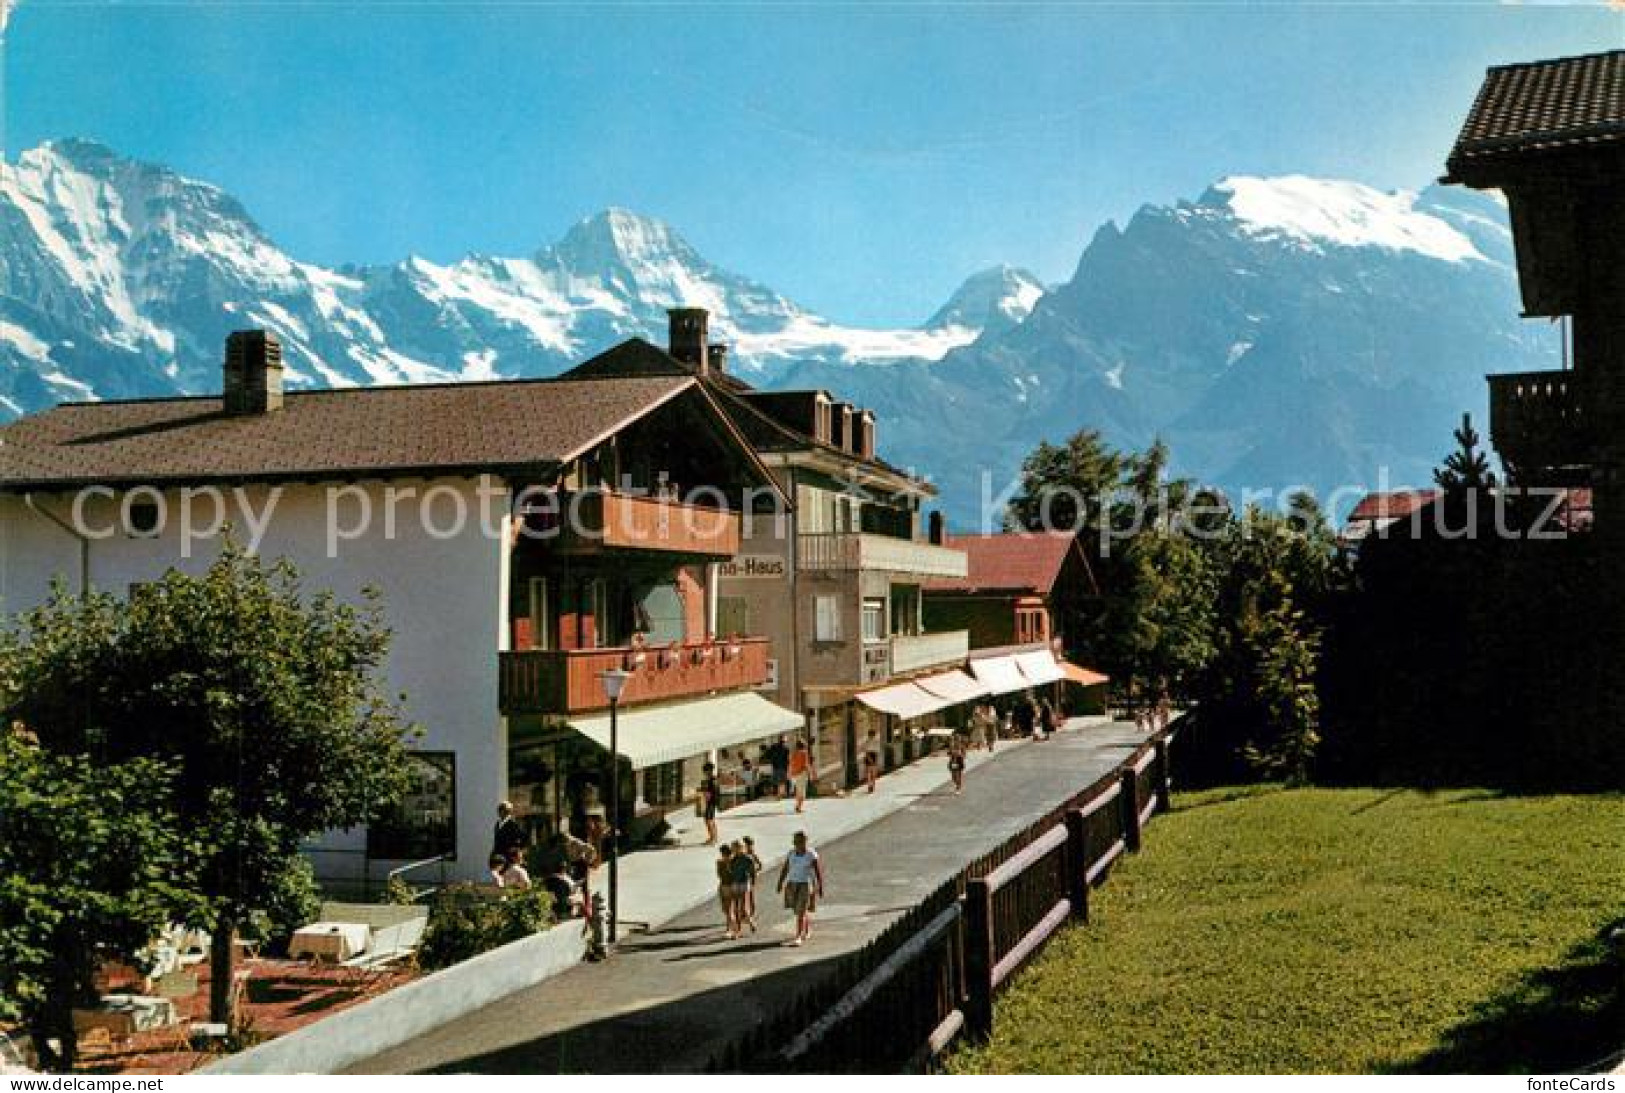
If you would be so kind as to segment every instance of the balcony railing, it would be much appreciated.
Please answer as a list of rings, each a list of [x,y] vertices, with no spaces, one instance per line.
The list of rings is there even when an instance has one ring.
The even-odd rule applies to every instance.
[[[1515,468],[1524,471],[1585,465],[1594,459],[1595,424],[1590,415],[1596,408],[1587,397],[1586,388],[1572,372],[1545,371],[1490,376],[1491,414],[1490,425],[1492,442],[1503,458]]]
[[[891,667],[892,673],[906,673],[928,668],[958,664],[965,660],[969,651],[969,633],[965,629],[913,636],[899,635],[892,637]]]
[[[656,551],[724,558],[738,554],[742,538],[739,514],[690,504],[673,499],[630,495],[606,490],[559,495],[556,510],[532,511],[525,518],[530,532],[546,541],[550,537],[562,549],[578,551],[605,548]]]
[[[500,707],[504,714],[535,713],[566,714],[608,709],[600,674],[609,669],[629,669],[632,673],[620,700],[624,706],[760,686],[768,681],[770,644],[767,638],[742,639],[645,648],[609,648],[574,650],[529,650],[500,653]]]
[[[931,577],[964,577],[968,569],[964,552],[929,543],[865,533],[837,533],[833,534],[803,534],[798,539],[798,563],[800,569],[819,571],[866,570],[889,571]]]

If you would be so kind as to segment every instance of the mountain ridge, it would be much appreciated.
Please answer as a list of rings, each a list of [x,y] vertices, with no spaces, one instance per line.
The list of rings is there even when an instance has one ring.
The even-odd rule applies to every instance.
[[[1227,175],[1192,201],[1143,206],[1124,222],[1100,225],[1067,281],[1048,287],[1022,268],[1002,264],[973,273],[921,327],[853,328],[807,310],[759,281],[711,264],[670,224],[615,206],[578,220],[557,240],[522,256],[471,255],[443,264],[416,255],[388,265],[325,267],[287,256],[227,191],[84,140],[64,140],[26,151],[0,176],[0,419],[68,399],[216,391],[220,347],[229,329],[264,325],[282,337],[292,387],[549,376],[630,335],[662,340],[667,306],[706,306],[716,339],[733,345],[730,367],[761,387],[826,386],[879,411],[888,457],[937,477],[956,521],[984,523],[979,499],[1002,491],[1027,450],[1088,425],[1121,446],[1169,440],[1177,469],[1228,488],[1301,481],[1318,488],[1376,477],[1384,466],[1401,480],[1424,476],[1462,409],[1483,410],[1483,372],[1545,367],[1551,354],[1520,323],[1505,207],[1482,195],[1443,190],[1381,191],[1351,181]]]

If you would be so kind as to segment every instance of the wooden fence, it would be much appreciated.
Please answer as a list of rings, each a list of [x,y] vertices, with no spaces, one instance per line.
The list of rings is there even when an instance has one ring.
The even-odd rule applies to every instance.
[[[1067,921],[1087,921],[1090,889],[1103,883],[1117,857],[1140,849],[1142,832],[1155,814],[1168,808],[1171,785],[1169,749],[1183,725],[1178,722],[1149,739],[1117,770],[1095,781],[1033,824],[967,866],[862,949],[841,958],[833,974],[823,976],[784,1012],[721,1050],[712,1067],[721,1071],[816,1072],[915,1070],[926,1067],[961,1035],[978,1041],[992,1034],[994,996]]]

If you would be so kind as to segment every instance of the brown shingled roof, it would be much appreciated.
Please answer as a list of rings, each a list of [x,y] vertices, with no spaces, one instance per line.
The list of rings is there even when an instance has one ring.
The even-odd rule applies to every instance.
[[[1017,592],[1041,596],[1051,594],[1071,551],[1081,551],[1074,534],[1056,531],[1050,532],[960,536],[946,536],[944,545],[967,554],[967,572],[966,577],[934,580],[925,587],[930,591],[961,592]]]
[[[1625,50],[1490,68],[1449,159],[1448,170],[1453,177],[1465,169],[1540,153],[1590,147],[1625,145]]]
[[[218,397],[65,404],[21,419],[0,430],[0,490],[63,488],[95,483],[232,481],[429,473],[527,473],[547,471],[698,384],[691,376],[650,376],[576,381],[536,380],[361,388],[288,393],[283,409],[255,415],[226,415]]]

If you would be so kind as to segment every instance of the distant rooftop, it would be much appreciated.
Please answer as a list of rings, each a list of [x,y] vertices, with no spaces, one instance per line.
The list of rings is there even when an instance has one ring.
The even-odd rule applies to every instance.
[[[1083,556],[1075,534],[1054,531],[1034,533],[1010,533],[945,537],[944,546],[965,552],[967,559],[966,577],[933,580],[926,587],[931,591],[966,593],[1017,593],[1042,596],[1051,594],[1069,556],[1074,552]]]
[[[1625,49],[1610,52],[1490,68],[1447,164],[1452,181],[1463,181],[1462,172],[1526,159],[1535,155],[1585,149],[1625,147]]]

